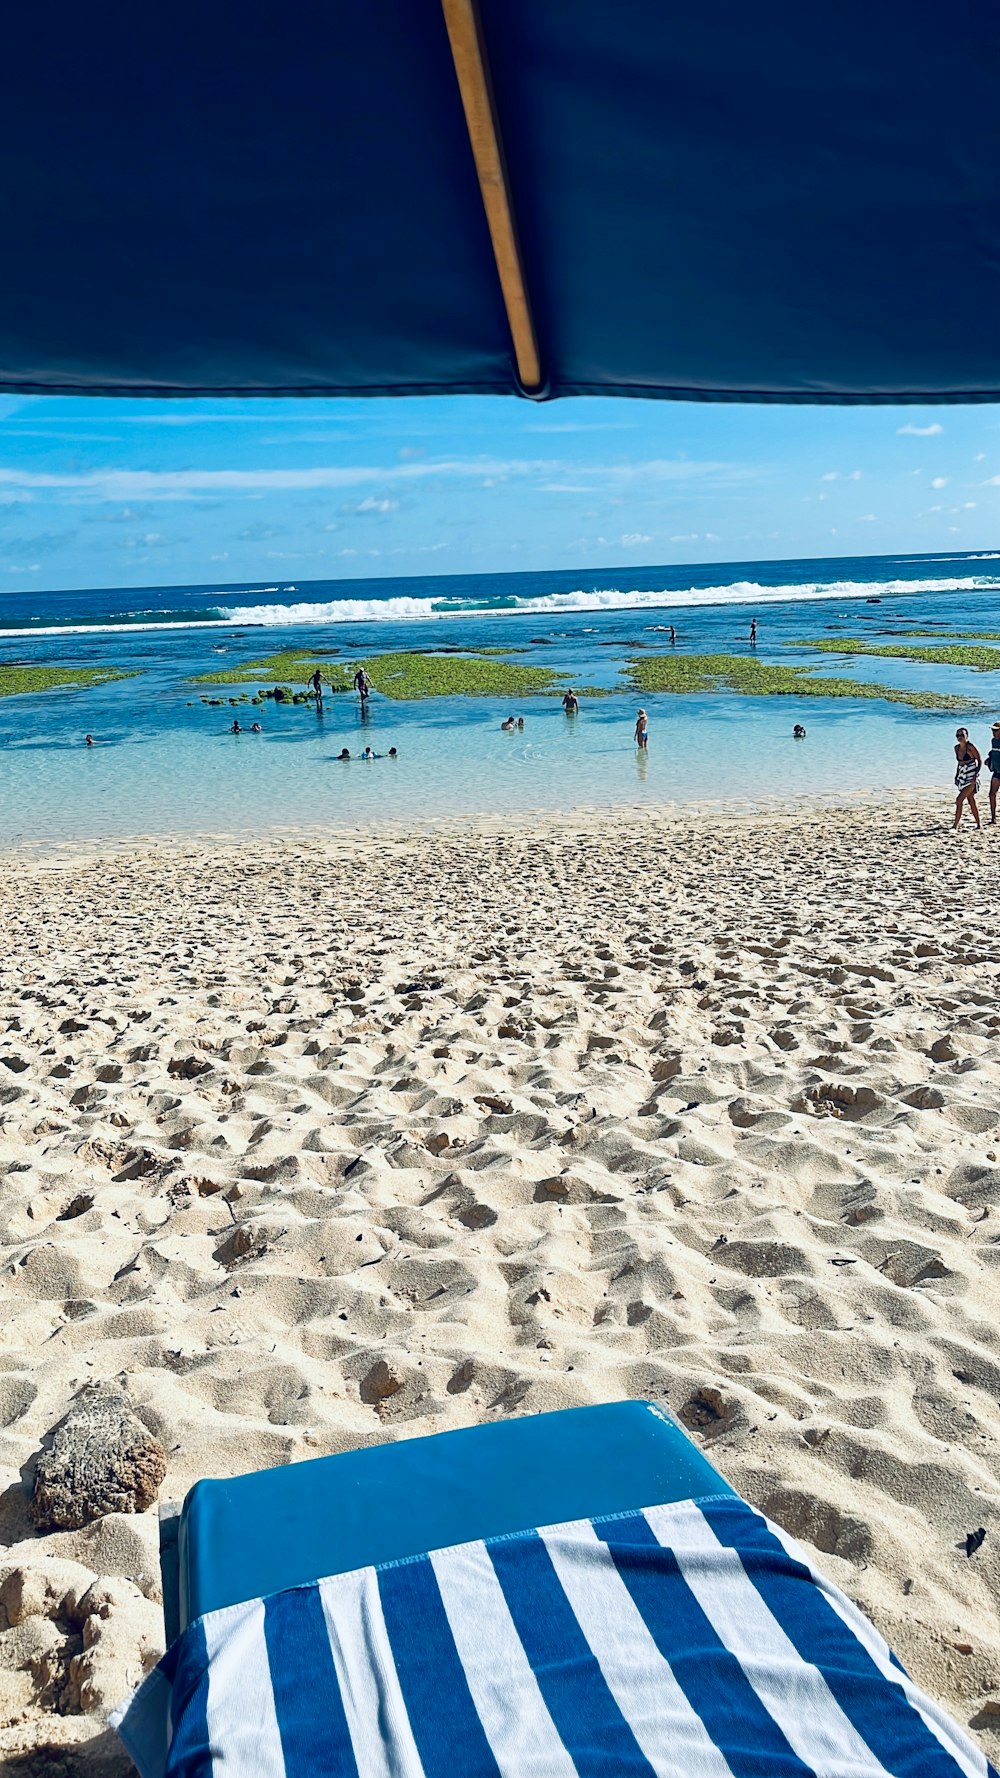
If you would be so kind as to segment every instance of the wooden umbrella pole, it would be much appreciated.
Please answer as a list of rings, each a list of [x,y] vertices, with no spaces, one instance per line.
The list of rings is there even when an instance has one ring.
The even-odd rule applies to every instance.
[[[488,78],[486,58],[474,0],[441,0],[469,135],[515,353],[519,379],[526,392],[538,391],[542,382],[541,367],[522,262],[518,244],[499,131]]]

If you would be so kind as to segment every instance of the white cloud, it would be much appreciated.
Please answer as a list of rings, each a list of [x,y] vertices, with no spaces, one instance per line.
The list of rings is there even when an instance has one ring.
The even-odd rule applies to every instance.
[[[40,563],[35,563],[27,565],[10,564],[7,571],[11,573],[35,573],[40,571]]]
[[[856,469],[850,473],[849,478],[853,481],[859,481],[862,477],[862,472],[860,469]]]
[[[859,522],[876,522],[877,516],[873,513],[869,513],[860,516]]]
[[[653,538],[651,534],[646,534],[635,532],[622,534],[620,541],[621,545],[629,547],[652,542]]]
[[[342,510],[358,514],[371,512],[376,513],[386,513],[398,509],[400,501],[384,497],[367,496],[355,505],[345,505]]]
[[[962,510],[974,510],[977,503],[969,501],[964,503],[963,504]]]
[[[214,562],[219,562],[229,560],[230,551],[223,551],[210,556],[210,560]]]
[[[822,475],[821,480],[827,482],[831,482],[838,479],[838,472],[828,472]]]
[[[985,452],[980,452],[974,455],[973,461],[980,462],[985,460]]]
[[[685,543],[698,541],[698,534],[694,533],[690,534],[682,534],[672,535],[669,540],[672,543]]]
[[[626,463],[575,465],[552,459],[493,459],[481,457],[413,460],[413,456],[394,465],[353,465],[292,468],[141,470],[113,468],[57,473],[0,468],[0,499],[29,499],[39,492],[85,501],[174,500],[233,494],[251,497],[265,493],[313,492],[363,486],[367,483],[406,482],[436,478],[483,480],[483,476],[532,479],[540,475],[586,477],[585,492],[649,482],[654,484],[712,477],[736,482],[756,478],[756,468],[718,460],[702,461],[657,458]]]
[[[947,486],[949,478],[941,476],[933,478],[931,484],[932,488],[936,491],[940,490]]]
[[[897,428],[897,435],[901,436],[928,437],[937,436],[943,433],[943,426],[938,422],[933,422],[923,427],[909,423]]]

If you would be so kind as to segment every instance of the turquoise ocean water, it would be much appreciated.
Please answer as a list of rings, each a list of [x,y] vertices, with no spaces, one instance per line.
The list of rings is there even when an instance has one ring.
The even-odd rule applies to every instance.
[[[676,625],[679,652],[747,652],[750,618],[758,618],[760,660],[819,665],[821,673],[950,692],[968,701],[968,724],[982,746],[1000,709],[996,676],[951,667],[790,651],[789,641],[842,634],[888,641],[915,627],[954,637],[1000,627],[1000,555],[977,555],[881,557],[558,573],[5,595],[0,603],[0,661],[112,665],[139,676],[94,690],[61,690],[0,700],[0,842],[87,840],[162,833],[263,834],[300,827],[336,830],[472,814],[668,805],[694,800],[739,803],[939,786],[949,791],[955,716],[858,699],[752,699],[729,694],[637,697],[619,678],[623,661],[641,652],[667,650],[666,625]],[[364,716],[353,696],[328,697],[323,717],[307,707],[239,709],[240,721],[262,720],[262,736],[228,734],[232,710],[204,707],[192,676],[299,646],[338,650],[343,658],[398,649],[509,647],[520,661],[565,671],[574,683],[608,687],[611,696],[586,702],[577,720],[564,717],[558,695],[521,700],[525,729],[511,736],[499,730],[510,700],[444,699],[401,704],[375,694]],[[639,757],[631,739],[639,701],[650,711],[650,749]],[[338,764],[334,755],[368,745],[382,755],[394,744],[399,759]],[[796,721],[809,729],[805,743],[791,739]]]

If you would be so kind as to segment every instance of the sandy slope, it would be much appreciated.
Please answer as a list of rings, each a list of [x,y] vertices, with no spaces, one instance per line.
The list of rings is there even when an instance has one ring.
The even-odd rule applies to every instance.
[[[189,845],[4,869],[0,969],[0,1534],[0,1695],[10,1773],[91,1771],[91,1762],[54,1765],[53,1744],[89,1742],[98,1761],[100,1716],[157,1652],[155,1519],[108,1519],[78,1534],[30,1535],[19,1472],[85,1379],[123,1376],[139,1412],[171,1453],[164,1497],[179,1497],[193,1479],[565,1404],[643,1395],[669,1402],[736,1486],[820,1552],[819,1564],[865,1606],[920,1680],[1000,1751],[1000,1313],[1000,917],[994,836],[947,835],[939,814],[915,808],[759,819],[585,824],[240,850]],[[959,1545],[980,1524],[989,1536],[971,1559]]]

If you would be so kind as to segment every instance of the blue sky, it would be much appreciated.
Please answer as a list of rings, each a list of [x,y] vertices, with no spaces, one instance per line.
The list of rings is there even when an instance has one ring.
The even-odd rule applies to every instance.
[[[993,549],[1000,539],[1000,408],[988,406],[924,408],[822,408],[580,400],[539,406],[511,399],[466,398],[356,401],[182,402],[0,397],[0,590],[317,579],[562,567],[578,569],[800,556]]]

